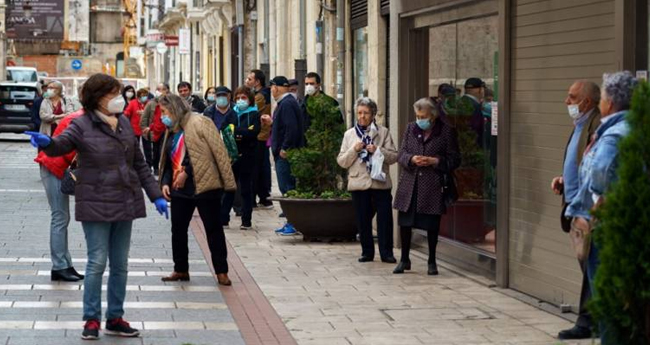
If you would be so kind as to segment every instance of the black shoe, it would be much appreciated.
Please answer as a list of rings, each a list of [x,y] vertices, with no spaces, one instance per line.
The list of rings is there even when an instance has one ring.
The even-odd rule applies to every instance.
[[[69,269],[68,267],[69,272],[74,275],[78,277],[80,280],[84,279],[84,275],[81,274],[76,271],[74,267],[70,267]]]
[[[358,262],[371,262],[375,259],[373,257],[365,256],[361,256],[358,260]]]
[[[69,268],[68,269],[56,270],[52,270],[51,273],[51,280],[54,281],[62,281],[75,282],[80,280],[81,278],[71,272]]]
[[[438,265],[434,262],[435,263],[429,263],[428,265],[428,269],[427,274],[430,275],[437,275],[439,274],[437,266]]]
[[[248,230],[252,228],[252,223],[249,221],[242,221],[242,223],[240,227],[240,230]]]
[[[272,201],[268,200],[261,200],[258,205],[259,208],[264,209],[272,209],[274,206]]]
[[[394,256],[390,256],[388,257],[382,258],[381,261],[385,263],[396,263],[397,261]]]
[[[139,336],[140,332],[136,329],[130,327],[129,323],[121,318],[117,318],[119,319],[107,320],[104,333],[108,335],[118,336],[125,337],[135,337]]]
[[[81,338],[85,340],[97,340],[99,337],[100,321],[95,319],[91,319],[91,320],[86,321],[82,334]]]
[[[569,340],[586,339],[590,339],[592,336],[592,331],[588,328],[582,327],[575,325],[573,328],[561,331],[558,334],[558,340]]]
[[[405,270],[411,270],[411,262],[409,261],[400,261],[398,265],[396,267],[393,272],[393,274],[400,274],[404,273]]]

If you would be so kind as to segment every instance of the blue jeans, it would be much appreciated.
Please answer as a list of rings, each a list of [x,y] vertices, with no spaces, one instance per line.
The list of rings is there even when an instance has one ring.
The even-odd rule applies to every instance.
[[[280,190],[283,196],[289,191],[296,189],[296,182],[295,177],[292,176],[291,171],[291,167],[289,161],[280,157],[281,156],[275,156],[275,166],[278,183]]]
[[[122,221],[118,222],[82,222],[86,240],[88,261],[85,273],[83,305],[83,321],[92,319],[101,320],[101,307],[102,279],[108,257],[110,266],[107,288],[107,305],[106,318],[109,320],[122,317],[124,313],[123,306],[125,297],[128,271],[128,260],[132,226],[132,221]]]
[[[596,296],[595,282],[595,278],[598,267],[600,263],[599,256],[599,250],[596,244],[593,239],[593,234],[592,234],[590,251],[589,252],[587,264],[587,273],[592,296]],[[606,334],[606,323],[601,321],[598,325],[601,342],[601,345],[605,345],[607,344],[605,340]]]
[[[41,179],[44,187],[51,212],[50,233],[50,247],[52,266],[52,270],[63,270],[72,267],[72,262],[68,247],[68,226],[70,221],[69,204],[69,196],[60,192],[61,181],[55,176],[48,171],[45,167],[41,165],[40,170]]]

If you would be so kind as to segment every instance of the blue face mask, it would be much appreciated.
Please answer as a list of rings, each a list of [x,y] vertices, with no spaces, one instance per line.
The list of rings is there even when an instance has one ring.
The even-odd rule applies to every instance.
[[[140,98],[140,102],[142,103],[146,103],[148,99],[148,96],[143,96],[141,97]]]
[[[221,96],[216,98],[216,105],[221,108],[225,108],[229,103],[228,98],[226,97]]]
[[[431,126],[431,121],[428,119],[417,119],[416,122],[419,128],[425,131],[429,129]]]
[[[171,128],[173,124],[173,122],[169,116],[165,115],[164,114],[161,118],[162,123],[166,126],[166,127]]]
[[[206,101],[213,102],[214,102],[216,98],[217,97],[213,94],[208,94],[206,98],[208,100]]]
[[[491,102],[484,102],[482,105],[482,112],[483,116],[487,118],[491,118],[492,114],[492,106]]]
[[[239,111],[245,111],[249,106],[249,102],[246,100],[239,99],[241,100],[237,100],[236,104]]]

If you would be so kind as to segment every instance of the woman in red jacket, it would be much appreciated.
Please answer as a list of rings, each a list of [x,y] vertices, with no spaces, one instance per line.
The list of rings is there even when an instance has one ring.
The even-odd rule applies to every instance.
[[[129,119],[135,135],[139,139],[142,135],[142,131],[140,125],[140,119],[145,107],[149,100],[148,98],[149,92],[147,88],[142,88],[137,91],[136,98],[130,101],[124,111],[124,115]]]
[[[66,155],[58,157],[49,157],[42,150],[34,161],[40,164],[40,173],[48,201],[51,211],[50,238],[51,262],[52,260],[51,280],[56,281],[77,281],[85,278],[74,269],[68,247],[68,225],[70,220],[69,205],[69,196],[60,192],[61,182],[65,171],[71,164],[76,154],[72,152]],[[84,114],[82,109],[63,118],[56,128],[53,137],[57,136],[65,130],[73,119]]]

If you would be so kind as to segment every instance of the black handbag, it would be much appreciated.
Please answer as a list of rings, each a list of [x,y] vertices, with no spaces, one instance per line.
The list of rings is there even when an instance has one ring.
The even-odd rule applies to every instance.
[[[75,173],[76,167],[76,155],[69,168],[65,170],[61,183],[60,192],[66,195],[75,195],[76,179]]]
[[[449,172],[447,173],[443,173],[443,201],[446,208],[448,208],[454,204],[459,198],[458,191],[455,178],[453,172]]]

